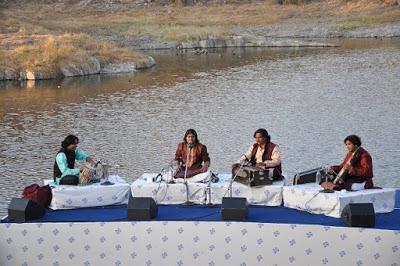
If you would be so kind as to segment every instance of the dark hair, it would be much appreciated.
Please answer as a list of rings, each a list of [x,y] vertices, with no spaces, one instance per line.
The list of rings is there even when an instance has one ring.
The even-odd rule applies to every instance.
[[[186,144],[187,143],[186,138],[188,134],[193,134],[195,137],[195,144],[198,144],[199,142],[198,138],[197,133],[194,129],[188,129],[185,134],[183,140]]]
[[[79,142],[79,138],[74,135],[69,135],[62,141],[61,146],[66,149],[69,145],[74,144],[78,144]]]
[[[361,138],[359,136],[355,135],[351,135],[347,136],[344,140],[344,143],[346,143],[346,141],[350,141],[353,144],[359,146],[361,146],[362,142],[361,144]]]
[[[263,137],[267,139],[267,142],[270,142],[270,135],[269,135],[267,130],[263,128],[259,128],[261,129],[256,130],[253,136],[255,138],[257,133],[261,134]]]

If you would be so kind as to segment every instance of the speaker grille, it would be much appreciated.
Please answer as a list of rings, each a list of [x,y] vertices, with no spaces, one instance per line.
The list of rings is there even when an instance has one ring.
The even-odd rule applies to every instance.
[[[224,197],[222,200],[221,212],[223,220],[234,220],[245,221],[247,218],[248,212],[247,199],[245,198],[240,198]]]
[[[8,212],[8,219],[13,222],[23,222],[31,220],[39,219],[43,217],[46,211],[44,207],[37,203],[29,199],[27,199],[13,198],[10,203],[9,205]]]
[[[138,221],[143,220],[149,220],[153,219],[157,216],[158,212],[158,207],[156,203],[153,198],[149,197],[130,197],[129,201],[128,202],[127,212],[128,220],[134,220]]]
[[[375,225],[375,214],[374,207],[372,203],[351,203],[347,205],[346,205],[341,214],[341,217],[344,223],[349,226],[354,227],[374,227]]]

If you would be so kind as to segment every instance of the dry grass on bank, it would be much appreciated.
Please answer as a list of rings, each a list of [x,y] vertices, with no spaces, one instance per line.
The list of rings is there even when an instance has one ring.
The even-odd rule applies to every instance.
[[[304,12],[304,8],[296,5],[279,5],[273,0],[269,0],[261,2],[219,5],[195,6],[182,6],[178,5],[160,6],[127,10],[120,10],[112,12],[102,12],[89,9],[67,9],[63,11],[46,7],[40,7],[35,6],[16,12],[7,11],[9,19],[14,21],[9,23],[15,25],[16,21],[28,30],[42,33],[46,31],[85,33],[91,35],[105,35],[122,34],[131,36],[144,35],[152,35],[167,40],[183,40],[201,38],[207,36],[221,36],[231,34],[232,27],[239,26],[246,26],[271,24],[288,17],[299,15]]]
[[[335,12],[338,14],[347,14],[344,18],[341,27],[345,30],[350,30],[387,23],[396,21],[400,21],[400,7],[398,6],[390,7],[392,6],[381,7],[376,3],[372,3],[361,5],[358,3],[348,3],[340,8]]]
[[[234,27],[239,26],[248,26],[278,24],[288,19],[298,18],[312,21],[335,18],[341,21],[344,29],[368,26],[400,19],[400,8],[391,4],[399,0],[328,0],[322,1],[294,0],[282,1],[286,3],[293,2],[297,4],[287,4],[279,5],[277,0],[268,0],[250,3],[246,1],[224,4],[218,3],[211,3],[204,6],[184,6],[177,4],[162,6],[156,5],[144,8],[123,8],[111,11],[98,10],[94,7],[80,7],[76,5],[31,5],[27,4],[26,8],[18,10],[4,10],[4,14],[9,23],[10,27],[20,24],[21,27],[31,32],[46,34],[56,32],[60,34],[67,32],[83,33],[95,36],[120,35],[134,36],[151,35],[167,40],[183,40],[201,38],[207,36],[221,36],[231,34]]]
[[[67,1],[63,4],[56,2],[52,4],[38,4],[27,2],[19,6],[12,6],[0,9],[0,66],[5,66],[22,68],[39,68],[57,64],[64,61],[84,60],[91,55],[103,57],[110,61],[140,60],[141,55],[131,50],[119,48],[111,43],[97,40],[104,40],[108,36],[118,37],[127,36],[131,40],[137,37],[149,35],[164,40],[171,40],[178,41],[202,38],[209,36],[218,36],[231,35],[235,27],[248,27],[292,22],[305,21],[318,23],[326,21],[335,21],[344,31],[394,21],[400,21],[400,7],[391,5],[397,0],[329,0],[316,1],[288,0],[283,3],[293,2],[297,4],[278,4],[276,0],[250,2],[245,1],[225,4],[213,3],[202,6],[183,6],[175,4],[165,6],[153,5],[147,7],[123,8],[112,10],[97,9],[93,7],[79,6],[76,1]]]
[[[300,11],[299,7],[289,6],[282,6],[274,4],[269,5],[265,3],[256,3],[254,4],[231,5],[215,6],[190,6],[186,7],[176,6],[168,7],[152,12],[141,10],[124,11],[117,15],[113,14],[105,14],[88,16],[77,22],[77,26],[87,33],[106,34],[114,33],[134,35],[147,34],[161,37],[168,40],[174,40],[193,39],[210,35],[215,36],[230,34],[232,27],[237,26],[262,25],[274,23],[278,21],[284,16],[291,16],[295,13]]]
[[[134,51],[124,48],[120,48],[106,42],[102,42],[83,34],[64,34],[59,36],[49,35],[14,36],[2,39],[0,43],[3,48],[0,47],[0,66],[13,68],[21,71],[33,69],[37,71],[44,70],[50,70],[59,64],[64,62],[73,63],[82,63],[92,56],[101,57],[110,62],[134,61],[138,62],[144,59],[143,55]]]

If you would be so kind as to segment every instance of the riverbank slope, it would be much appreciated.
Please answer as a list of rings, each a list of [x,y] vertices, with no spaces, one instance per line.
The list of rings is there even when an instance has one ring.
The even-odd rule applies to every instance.
[[[37,0],[31,1],[18,0],[14,1],[3,1],[1,5],[0,44],[0,80],[15,79],[41,79],[104,73],[113,73],[134,71],[141,68],[152,67],[155,61],[137,50],[154,49],[197,49],[199,54],[210,48],[220,47],[289,46],[330,46],[328,38],[379,38],[400,36],[400,11],[399,0],[366,0],[280,1],[271,0],[263,1],[206,1],[198,2],[141,1],[58,0]]]

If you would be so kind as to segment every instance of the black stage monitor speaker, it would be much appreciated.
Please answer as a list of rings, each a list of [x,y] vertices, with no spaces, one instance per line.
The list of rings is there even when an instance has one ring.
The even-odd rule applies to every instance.
[[[343,210],[341,214],[341,217],[344,223],[352,227],[374,227],[375,225],[375,214],[374,207],[372,203],[351,203],[347,205],[346,205]]]
[[[127,211],[128,213],[128,220],[141,221],[146,220],[150,220],[156,217],[158,212],[158,207],[156,203],[153,198],[149,197],[130,197],[128,203]]]
[[[222,202],[221,212],[223,220],[234,220],[245,221],[247,218],[248,211],[247,200],[246,198],[230,197],[223,197]]]
[[[37,203],[29,199],[13,198],[10,203],[8,209],[8,219],[13,222],[24,222],[26,221],[38,219],[43,217],[46,211],[44,207]]]

